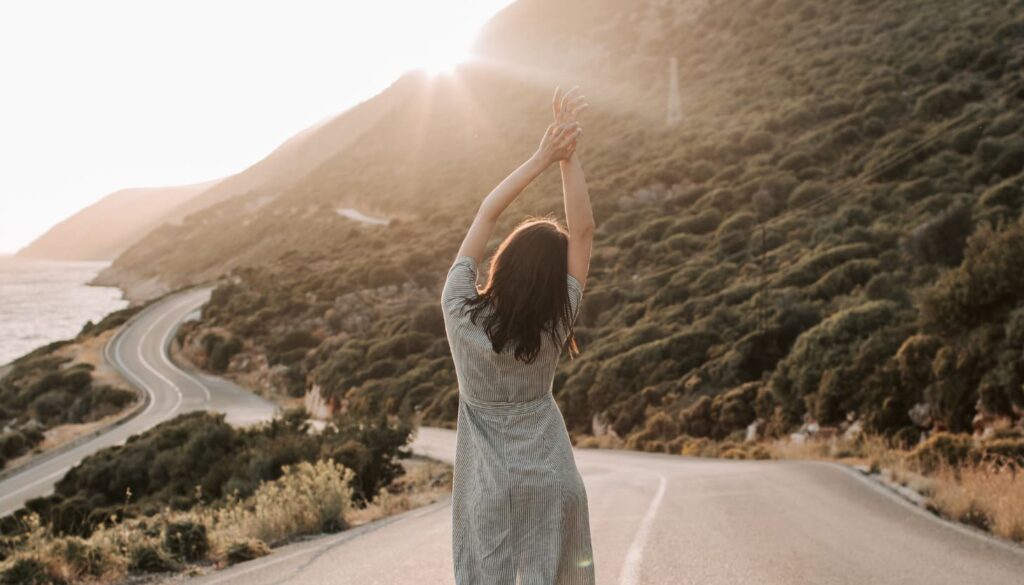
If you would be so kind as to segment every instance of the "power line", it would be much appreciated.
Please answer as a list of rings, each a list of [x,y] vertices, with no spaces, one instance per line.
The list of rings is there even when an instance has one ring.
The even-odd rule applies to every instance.
[[[678,68],[678,58],[674,56],[670,58],[669,67],[669,82],[666,121],[666,125],[670,127],[678,126],[682,119],[682,113],[679,89]]]

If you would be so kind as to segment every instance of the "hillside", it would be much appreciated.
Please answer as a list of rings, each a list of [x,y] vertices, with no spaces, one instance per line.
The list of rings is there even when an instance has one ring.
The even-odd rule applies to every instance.
[[[113,193],[58,224],[17,253],[22,257],[67,260],[113,260],[145,236],[165,223],[177,225],[190,215],[240,195],[246,195],[245,213],[256,210],[336,153],[337,149],[361,134],[392,107],[388,96],[402,91],[397,84],[390,93],[360,104],[342,114],[324,121],[292,137],[263,159],[241,172],[222,179],[199,184],[176,187],[127,189]],[[112,270],[96,278],[94,284],[104,285],[113,282],[125,289],[129,297],[136,300],[152,298],[167,291],[151,279],[141,285],[119,280],[119,272]],[[232,213],[228,221],[238,220]]]
[[[174,224],[152,231],[146,241],[130,250],[123,259],[99,274],[91,284],[117,286],[125,290],[126,296],[134,301],[146,300],[163,294],[175,287],[168,284],[181,281],[170,274],[180,267],[191,272],[190,278],[202,280],[222,274],[225,265],[243,262],[260,263],[267,251],[255,247],[254,232],[247,229],[250,223],[273,211],[264,209],[284,193],[303,188],[302,183],[308,174],[357,139],[405,98],[417,83],[414,79],[401,79],[377,96],[295,135],[267,156],[241,172],[223,179],[197,197],[174,209]],[[194,258],[171,258],[170,249],[178,248],[176,238],[184,233],[205,232],[200,238],[230,239],[238,236],[237,229],[250,232],[234,241],[240,245],[229,253],[210,258],[210,264],[205,265],[199,254]],[[159,264],[141,269],[134,262]],[[182,220],[187,225],[178,228]]]
[[[163,222],[175,219],[175,210],[185,205],[193,204],[199,195],[216,183],[212,182],[176,187],[125,189],[112,193],[57,224],[19,251],[16,255],[26,258],[87,261],[111,261]]]
[[[243,194],[152,233],[117,259],[107,275],[109,284],[154,280],[169,288],[230,275],[205,309],[202,322],[182,332],[207,348],[215,371],[262,370],[268,383],[297,396],[307,392],[350,412],[418,412],[432,424],[454,424],[457,390],[437,305],[441,282],[481,196],[531,152],[550,112],[547,106],[554,83],[582,85],[591,103],[581,155],[587,171],[599,229],[577,334],[584,353],[561,364],[554,390],[573,433],[618,434],[640,449],[677,450],[679,437],[738,437],[753,422],[761,433],[781,434],[811,419],[828,426],[858,425],[912,442],[925,430],[1019,425],[1024,408],[1024,316],[1019,259],[1024,251],[1024,138],[1024,4],[1019,0],[802,1],[604,2],[521,0],[493,19],[479,44],[483,58],[448,77],[408,76],[376,99],[389,99],[388,115],[371,120],[355,140],[333,142],[335,153],[268,194]],[[550,172],[509,210],[498,229],[503,233],[525,214],[561,213],[557,173]],[[683,122],[666,125],[669,62],[677,57]],[[343,206],[399,219],[386,226],[360,226],[334,212]]]

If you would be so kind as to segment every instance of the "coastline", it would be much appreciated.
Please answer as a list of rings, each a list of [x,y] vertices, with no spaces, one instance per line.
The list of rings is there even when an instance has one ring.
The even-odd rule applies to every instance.
[[[27,469],[93,438],[125,422],[144,408],[149,403],[149,397],[122,377],[109,363],[107,349],[110,341],[116,338],[124,328],[123,324],[93,337],[81,337],[81,329],[73,336],[46,341],[27,350],[0,365],[0,382],[14,369],[15,362],[54,344],[65,343],[49,351],[50,355],[61,355],[70,359],[67,365],[85,363],[91,365],[97,380],[110,386],[135,392],[138,399],[117,412],[95,421],[86,423],[69,423],[48,428],[42,443],[20,456],[10,460],[0,471],[0,479],[4,478]],[[15,254],[0,254],[0,260],[34,262],[66,262],[61,260],[21,258]],[[95,285],[89,280],[75,286],[100,286],[119,289],[121,300],[129,300],[121,287],[106,285]],[[138,303],[129,303],[125,308],[109,310],[101,316],[91,318],[96,323],[115,313]],[[90,317],[85,317],[82,327],[89,321]]]
[[[84,284],[88,286],[114,288],[121,290],[121,298],[129,303],[129,307],[138,306],[169,293],[172,289],[158,277],[144,278],[139,278],[116,267],[113,263],[101,270],[91,279]]]
[[[124,289],[114,283],[97,286],[93,284],[95,277],[110,266],[110,260],[92,260],[82,261],[23,257],[16,254],[0,254],[0,295],[5,300],[0,306],[0,321],[4,326],[6,337],[0,349],[0,379],[6,376],[14,362],[53,344],[75,340],[89,322],[97,323],[116,312],[133,306]]]

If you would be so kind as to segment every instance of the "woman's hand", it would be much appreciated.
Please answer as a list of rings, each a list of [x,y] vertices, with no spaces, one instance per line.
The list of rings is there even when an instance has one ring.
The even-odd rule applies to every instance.
[[[561,88],[557,86],[552,102],[552,108],[554,120],[556,124],[561,124],[578,121],[578,115],[590,106],[586,101],[585,96],[579,95],[579,87],[575,86],[562,96],[561,92]]]
[[[590,106],[587,102],[585,96],[579,95],[579,86],[575,86],[563,95],[560,87],[556,87],[555,93],[552,102],[552,110],[554,119],[556,124],[577,123],[579,115]],[[574,141],[565,157],[558,160],[567,161],[575,152],[577,142]]]
[[[574,121],[561,124],[552,123],[547,129],[534,156],[546,166],[558,161],[566,159],[574,152],[577,140],[583,129]]]

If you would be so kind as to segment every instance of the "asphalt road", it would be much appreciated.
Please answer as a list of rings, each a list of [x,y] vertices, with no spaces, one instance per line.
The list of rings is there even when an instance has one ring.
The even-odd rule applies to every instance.
[[[587,487],[598,584],[763,585],[905,585],[1024,584],[1024,552],[1022,548],[940,520],[908,504],[856,472],[835,464],[812,462],[765,462],[694,459],[667,455],[578,449],[574,455]],[[450,505],[445,501],[352,531],[286,546],[263,558],[188,581],[203,585],[320,584],[452,584]],[[414,450],[449,462],[454,454],[454,432],[427,428],[419,431]]]
[[[105,350],[107,362],[120,371],[127,381],[144,389],[150,400],[141,413],[106,433],[55,455],[42,455],[22,471],[0,481],[0,516],[6,515],[21,507],[26,500],[51,493],[54,485],[66,471],[87,456],[105,447],[122,443],[128,437],[141,432],[180,413],[195,410],[212,410],[226,413],[227,420],[235,424],[245,424],[272,417],[276,408],[273,404],[226,381],[192,371],[184,371],[170,362],[166,351],[180,322],[194,312],[209,298],[212,288],[205,287],[188,290],[168,297],[143,310],[112,338]]]

